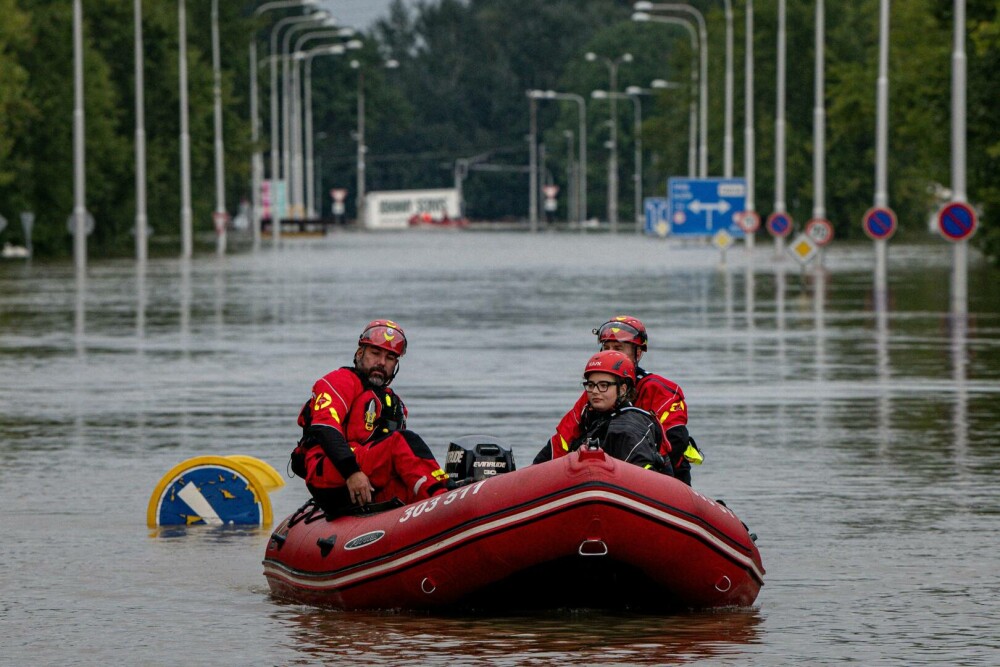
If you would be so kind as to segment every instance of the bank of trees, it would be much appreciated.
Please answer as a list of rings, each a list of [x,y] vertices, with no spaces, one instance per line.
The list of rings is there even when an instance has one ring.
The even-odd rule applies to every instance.
[[[398,3],[370,31],[358,56],[365,72],[368,190],[451,186],[457,159],[470,159],[473,166],[464,182],[469,217],[483,219],[524,218],[527,214],[528,88],[578,93],[588,100],[589,213],[603,217],[606,209],[608,103],[590,100],[590,91],[609,87],[607,67],[583,59],[588,50],[613,57],[629,51],[635,59],[619,68],[619,90],[660,78],[685,84],[642,98],[645,194],[665,194],[667,177],[687,174],[691,48],[684,30],[630,22],[631,3],[619,0],[432,0]],[[65,222],[72,208],[72,3],[53,0],[0,0],[0,212],[12,222],[1,238],[18,240],[17,212],[35,211],[35,252],[58,255],[71,249]],[[941,190],[950,184],[950,104],[952,21],[950,1],[912,0],[893,4],[891,17],[889,180],[890,204],[898,213],[901,237],[922,238]],[[85,1],[87,165],[87,206],[98,222],[90,243],[97,253],[130,253],[134,215],[134,122],[132,5]],[[827,210],[840,238],[861,237],[860,218],[873,199],[878,0],[827,4]],[[164,251],[173,252],[179,226],[177,16],[174,2],[145,2],[144,26],[150,223]],[[1000,254],[1000,229],[993,221],[1000,209],[1000,113],[995,102],[1000,84],[1000,11],[993,0],[968,0],[968,196],[983,212],[976,242],[994,257]],[[313,96],[319,194],[328,211],[328,188],[349,187],[348,214],[353,214],[357,75],[340,56],[313,61]],[[788,3],[787,144],[787,205],[797,221],[811,217],[812,200],[813,3]],[[231,212],[249,195],[248,35],[269,23],[250,18],[252,3],[220,1],[223,52],[227,202]],[[193,189],[196,231],[209,232],[214,198],[209,2],[187,2]],[[766,215],[773,202],[776,0],[755,0],[757,208]],[[721,1],[693,0],[709,19],[709,172],[722,174],[724,25]],[[539,126],[549,177],[567,193],[568,132],[577,132],[576,105],[547,101],[539,105]],[[620,221],[632,220],[633,106],[619,102]],[[743,3],[735,2],[735,173],[743,171]],[[267,77],[261,79],[266,140]],[[398,70],[378,66],[389,57],[400,62]]]

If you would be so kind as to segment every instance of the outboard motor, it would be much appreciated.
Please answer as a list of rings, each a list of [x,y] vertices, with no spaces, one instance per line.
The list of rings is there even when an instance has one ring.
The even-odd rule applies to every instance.
[[[461,437],[450,443],[447,453],[445,471],[449,476],[449,483],[456,486],[481,480],[516,470],[512,450],[502,441],[492,436],[482,435],[470,435]]]

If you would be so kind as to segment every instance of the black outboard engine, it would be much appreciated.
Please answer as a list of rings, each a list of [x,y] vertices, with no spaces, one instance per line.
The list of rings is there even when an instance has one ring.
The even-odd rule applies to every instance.
[[[471,435],[461,437],[450,443],[447,453],[445,471],[449,476],[449,486],[458,486],[516,470],[511,448],[502,441],[492,436],[484,435]]]

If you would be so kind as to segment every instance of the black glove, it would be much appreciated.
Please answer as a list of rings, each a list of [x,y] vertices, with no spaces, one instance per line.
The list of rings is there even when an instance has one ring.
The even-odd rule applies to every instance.
[[[393,393],[385,392],[381,398],[382,406],[380,419],[383,428],[389,432],[401,430],[405,430],[406,426],[406,422],[404,405],[401,399]]]

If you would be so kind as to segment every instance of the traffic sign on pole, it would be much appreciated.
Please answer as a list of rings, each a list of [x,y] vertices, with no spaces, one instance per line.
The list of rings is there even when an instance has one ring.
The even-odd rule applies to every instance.
[[[671,227],[669,211],[669,204],[668,199],[661,197],[648,197],[644,199],[645,225],[645,232],[648,234],[654,234],[660,237],[664,237],[668,235]]]
[[[819,251],[817,244],[807,233],[801,233],[792,242],[786,250],[789,254],[803,265],[805,265],[814,258]]]
[[[938,227],[943,236],[952,241],[960,241],[968,238],[975,232],[977,225],[977,218],[974,209],[966,203],[960,202],[953,202],[944,206],[938,213]]]
[[[866,212],[863,219],[863,228],[866,234],[873,240],[888,240],[895,233],[897,225],[897,221],[895,213],[890,209],[886,207],[873,207]]]
[[[792,230],[793,224],[791,216],[787,213],[783,212],[774,212],[767,218],[766,226],[769,233],[776,238],[783,238],[789,235]]]
[[[669,217],[671,224],[670,234],[674,236],[688,236],[711,237],[722,228],[739,239],[743,236],[743,230],[736,221],[735,214],[744,210],[746,199],[746,187],[745,180],[741,178],[704,178],[700,179],[680,178],[670,178],[668,182],[668,195]]]
[[[821,218],[815,218],[808,221],[804,231],[815,243],[818,246],[822,247],[833,241],[834,232],[832,224],[828,220]]]
[[[755,211],[742,211],[735,216],[738,224],[746,233],[754,233],[760,228],[760,215]]]

